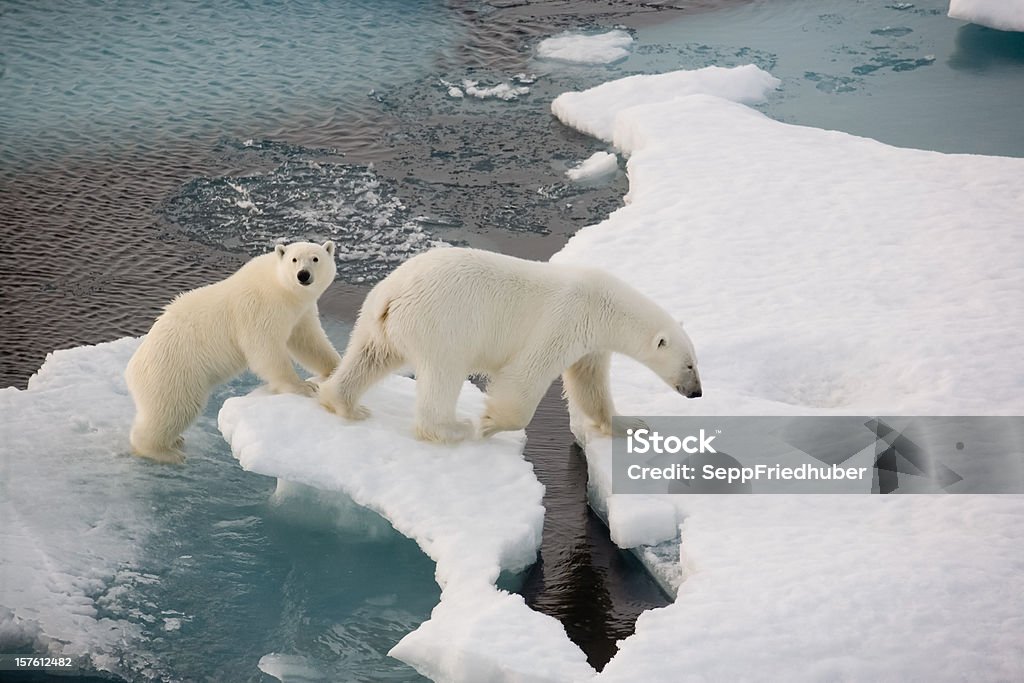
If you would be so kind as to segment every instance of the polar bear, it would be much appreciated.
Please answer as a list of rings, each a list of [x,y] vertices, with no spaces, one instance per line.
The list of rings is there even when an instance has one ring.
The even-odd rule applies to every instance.
[[[566,397],[603,433],[610,434],[615,413],[609,387],[610,352],[623,353],[643,363],[679,393],[692,399],[701,396],[702,390],[692,343],[682,328],[666,311],[624,282],[598,269],[526,260],[474,249],[436,248],[407,260],[371,290],[362,306],[346,351],[336,371],[320,386],[319,400],[325,408],[343,417],[359,421],[370,414],[358,401],[367,388],[398,366],[412,364],[417,379],[415,434],[421,440],[454,443],[473,435],[473,424],[455,419],[457,397],[468,374],[480,374],[488,377],[486,407],[480,422],[480,436],[525,428],[550,384],[562,373]]]
[[[277,246],[273,252],[254,258],[225,280],[178,295],[163,311],[127,365],[125,377],[137,410],[129,438],[135,454],[166,462],[183,462],[182,434],[203,409],[211,389],[249,368],[269,385],[271,392],[313,396],[315,385],[298,377],[292,359],[323,378],[333,373],[341,358],[326,336],[319,321],[317,300],[335,278],[335,244],[329,241],[321,245],[305,242]]]

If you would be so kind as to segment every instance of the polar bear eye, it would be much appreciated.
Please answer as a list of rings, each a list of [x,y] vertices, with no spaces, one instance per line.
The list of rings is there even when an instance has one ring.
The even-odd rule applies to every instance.
[[[294,264],[295,263],[297,262],[297,258],[293,258],[292,260]]]
[[[313,257],[313,262],[316,263],[318,262],[318,257]]]
[[[659,339],[658,344],[658,348],[662,348],[666,346],[667,344],[667,340],[663,337]]]

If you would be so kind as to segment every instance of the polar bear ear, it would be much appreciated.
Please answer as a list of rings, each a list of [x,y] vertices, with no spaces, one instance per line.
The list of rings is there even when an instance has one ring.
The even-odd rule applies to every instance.
[[[283,258],[286,252],[286,246],[282,244],[277,244],[275,248],[275,252],[279,258]]]
[[[332,241],[325,241],[322,246],[327,252],[327,253],[333,257],[335,254],[335,243]]]

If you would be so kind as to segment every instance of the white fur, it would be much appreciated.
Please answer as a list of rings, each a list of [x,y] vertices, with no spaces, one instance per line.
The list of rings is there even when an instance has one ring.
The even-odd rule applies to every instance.
[[[166,462],[182,462],[182,433],[203,409],[211,389],[249,368],[269,385],[270,391],[314,395],[316,386],[298,377],[292,359],[324,378],[336,369],[341,358],[326,337],[318,317],[317,300],[335,278],[334,242],[319,245],[302,241],[288,246],[279,245],[274,252],[254,258],[225,280],[181,294],[165,308],[129,362],[126,372],[127,384],[135,402],[136,414],[130,437],[133,450],[139,455]],[[299,282],[301,272],[309,273],[308,285]]]
[[[488,376],[486,408],[479,427],[483,436],[526,427],[551,382],[563,373],[566,396],[605,433],[611,433],[611,419],[615,413],[610,394],[608,375],[610,352],[625,353],[646,365],[677,391],[693,398],[701,393],[692,344],[680,325],[661,308],[627,284],[600,270],[525,260],[474,249],[440,248],[423,253],[402,264],[367,295],[341,364],[320,389],[320,402],[328,409],[348,419],[363,419],[370,413],[357,402],[369,386],[406,362],[415,366],[417,382],[416,437],[429,441],[455,442],[472,435],[473,425],[455,419],[456,398],[468,374]]]

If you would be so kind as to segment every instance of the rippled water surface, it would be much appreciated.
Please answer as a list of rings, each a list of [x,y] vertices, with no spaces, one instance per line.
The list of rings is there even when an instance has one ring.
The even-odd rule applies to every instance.
[[[5,2],[0,41],[5,45],[4,112],[0,133],[7,142],[0,161],[22,164],[99,152],[161,146],[181,140],[289,130],[315,123],[321,135],[343,134],[363,111],[370,91],[420,75],[457,35],[460,25],[435,2],[424,0],[356,0],[345,2],[200,1],[166,0],[150,3],[69,1],[60,3]]]

